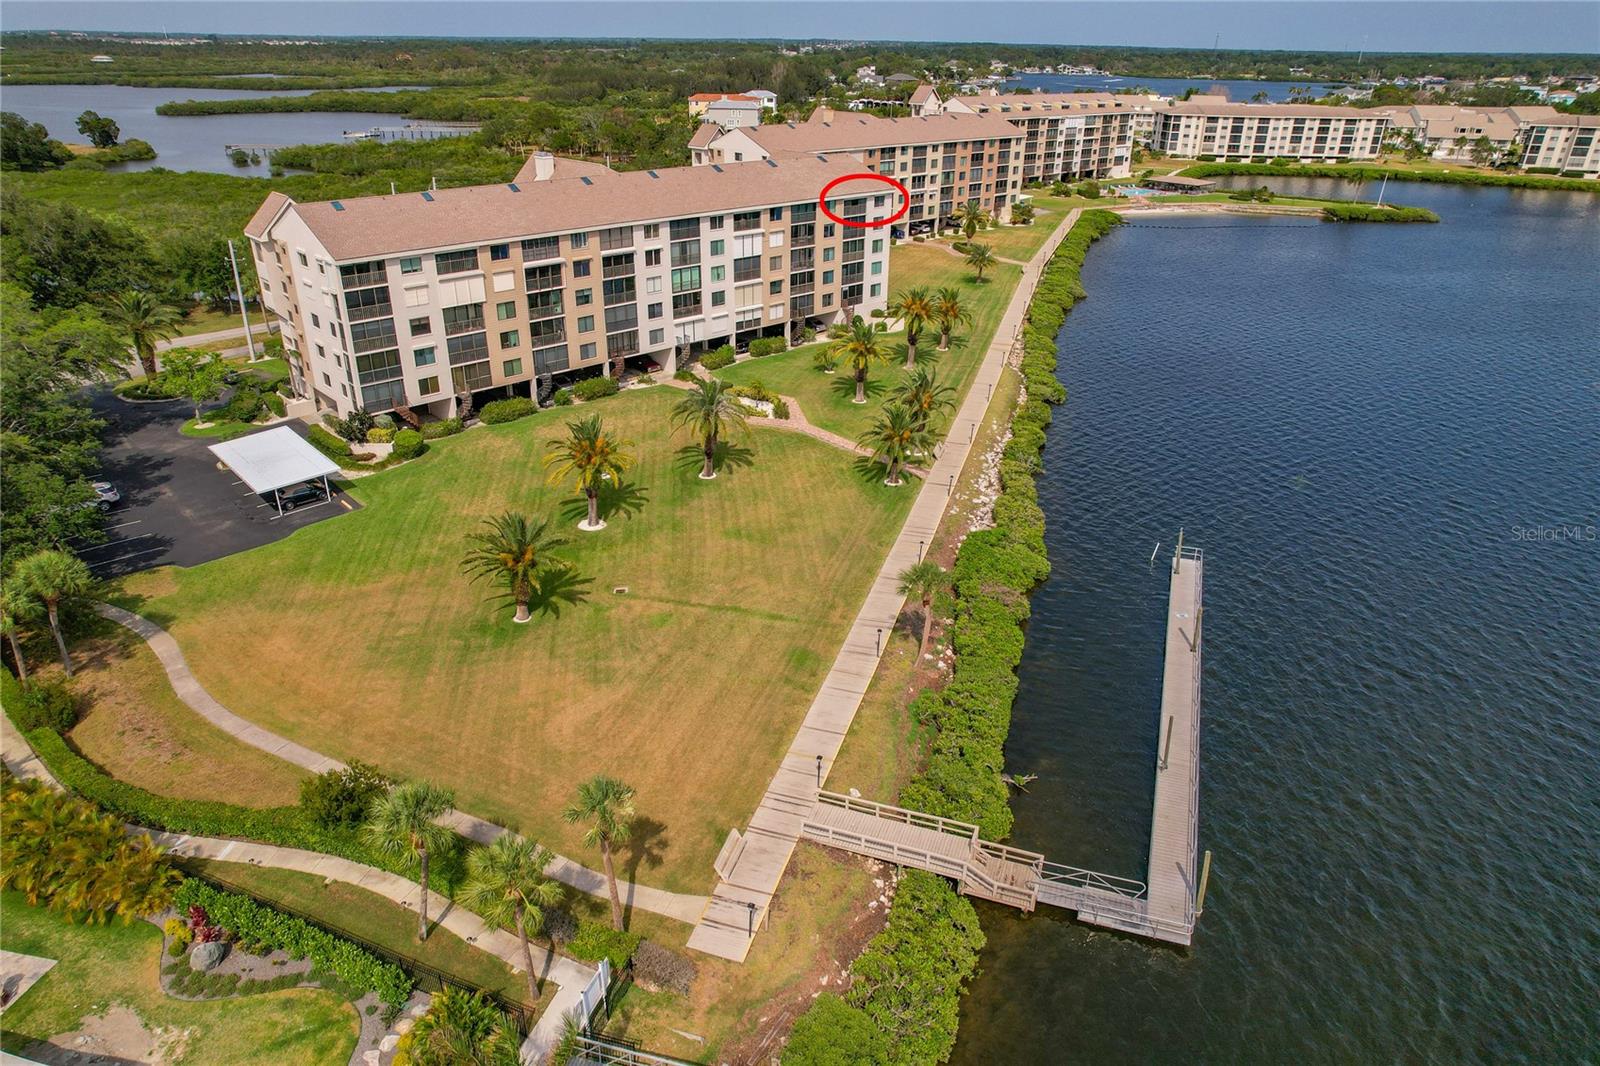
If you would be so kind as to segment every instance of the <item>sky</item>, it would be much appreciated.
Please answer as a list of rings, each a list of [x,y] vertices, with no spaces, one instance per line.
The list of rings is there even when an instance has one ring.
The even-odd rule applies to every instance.
[[[1454,3],[1326,0],[1215,2],[1204,0],[1125,0],[1115,3],[1019,3],[1008,0],[874,0],[845,3],[774,3],[740,0],[641,3],[630,0],[571,0],[565,3],[465,0],[339,2],[248,2],[109,0],[8,0],[0,8],[0,28],[342,36],[413,36],[759,38],[943,41],[959,38],[984,42],[1178,47],[1277,48],[1344,51],[1600,52],[1600,2],[1547,2],[1543,0],[1458,0]]]

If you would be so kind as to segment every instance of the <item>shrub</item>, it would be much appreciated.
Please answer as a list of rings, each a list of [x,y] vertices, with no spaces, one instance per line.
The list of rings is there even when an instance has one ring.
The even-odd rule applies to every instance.
[[[59,733],[66,733],[77,723],[79,714],[77,699],[62,680],[34,681],[13,700],[7,700],[15,723],[23,732],[43,727]]]
[[[258,903],[248,897],[219,890],[191,877],[180,886],[175,897],[179,907],[202,906],[210,921],[242,939],[246,939],[289,952],[294,957],[311,959],[314,968],[361,992],[374,992],[380,1001],[395,1012],[402,1008],[410,995],[413,982],[401,969],[354,945],[308,923]]]
[[[348,416],[333,422],[334,430],[338,436],[351,443],[359,443],[367,440],[367,434],[376,424],[372,415],[364,410],[356,409]]]
[[[543,932],[555,946],[560,947],[568,943],[576,937],[579,931],[579,921],[567,910],[557,910],[547,911],[543,928]]]
[[[926,237],[922,235],[916,235],[912,237],[913,242],[918,243],[923,243],[926,241]]]
[[[479,419],[487,424],[503,424],[533,414],[538,410],[538,405],[532,399],[518,396],[505,399],[492,401],[484,405],[479,411]]]
[[[886,313],[884,309],[880,308],[871,310],[869,318],[880,319],[884,318]]]
[[[418,431],[411,429],[404,429],[395,434],[393,454],[398,460],[403,461],[409,460],[421,455],[425,451],[427,446],[422,436]]]
[[[583,961],[597,962],[602,957],[609,958],[614,969],[619,970],[627,966],[642,937],[637,933],[614,930],[608,925],[580,919],[578,932],[566,945],[567,952],[573,957]]]
[[[277,391],[262,394],[262,400],[266,407],[275,416],[283,418],[286,414],[286,401]]]
[[[319,426],[313,426],[308,429],[307,439],[317,450],[343,467],[356,465],[349,445],[343,440]]]
[[[551,397],[551,402],[553,406],[569,406],[573,404],[574,400],[573,389],[569,386],[557,390]]]
[[[573,393],[579,400],[590,401],[615,395],[620,391],[620,387],[614,379],[602,376],[598,376],[583,379],[573,386]]]
[[[1386,176],[1394,180],[1489,186],[1502,186],[1600,193],[1600,182],[1586,179],[1569,179],[1528,174],[1454,170],[1429,170],[1423,171],[1346,163],[1285,166],[1215,162],[1215,157],[1200,156],[1200,164],[1186,168],[1183,172],[1186,176],[1205,177],[1225,175],[1335,177],[1374,182]]]
[[[760,402],[774,403],[779,399],[778,395],[766,387],[758,379],[747,384],[732,386],[727,390],[731,395],[743,397]]]
[[[816,337],[816,330],[810,327],[806,327],[801,329],[799,336],[799,340],[801,344],[808,344],[814,341]]]
[[[432,422],[424,423],[420,431],[424,440],[432,440],[451,436],[461,433],[464,427],[458,417]]]
[[[680,381],[691,382],[696,380],[696,376],[691,370],[680,368],[674,372],[673,376],[674,380]]]
[[[330,770],[303,781],[300,788],[300,806],[314,825],[324,828],[358,828],[364,821],[372,802],[388,788],[391,782],[374,767],[356,760],[342,770]]]
[[[782,420],[788,420],[791,414],[790,409],[786,401],[779,397],[773,401],[773,417]]]
[[[1350,203],[1346,204],[1331,204],[1323,207],[1322,214],[1325,220],[1340,222],[1366,222],[1389,223],[1421,222],[1434,223],[1439,222],[1439,216],[1430,210],[1423,208],[1395,206],[1379,206],[1374,204]]]
[[[732,345],[725,344],[704,355],[701,361],[703,367],[708,370],[716,370],[731,365],[735,360],[736,354]]]
[[[386,429],[382,427],[374,427],[366,433],[366,442],[375,444],[392,443],[395,432],[393,429]]]
[[[844,1002],[837,994],[827,992],[819,995],[808,1010],[795,1021],[790,1037],[781,1054],[781,1066],[875,1066],[888,1061],[888,1040],[865,1012]]]
[[[1093,180],[1082,182],[1078,188],[1079,195],[1085,198],[1094,199],[1100,198],[1101,194],[1101,188],[1098,182]]]
[[[633,970],[635,981],[648,991],[668,991],[687,996],[697,974],[697,967],[691,959],[646,940],[639,943],[633,954]]]
[[[181,919],[177,917],[171,917],[166,920],[163,926],[164,933],[170,942],[168,948],[169,954],[176,956],[182,955],[192,938],[192,934],[187,924]]]

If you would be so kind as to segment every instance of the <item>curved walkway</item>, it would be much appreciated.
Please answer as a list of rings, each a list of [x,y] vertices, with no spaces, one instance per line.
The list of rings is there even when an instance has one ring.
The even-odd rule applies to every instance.
[[[170,854],[181,857],[231,862],[304,873],[360,887],[413,911],[418,907],[419,885],[394,873],[317,852],[237,840],[176,834],[129,825],[131,831],[146,834]],[[533,943],[533,956],[539,982],[552,981],[559,987],[546,1010],[535,1023],[523,1045],[525,1061],[541,1062],[560,1038],[565,1016],[579,1005],[582,992],[595,973],[594,969]],[[434,905],[443,904],[434,922],[467,943],[496,957],[518,974],[526,973],[520,941],[514,934],[485,923],[479,916],[435,894]],[[61,786],[8,717],[0,714],[0,755],[8,769],[22,780],[40,780],[60,791]]]
[[[244,743],[316,773],[342,769],[345,764],[264,729],[235,714],[214,699],[196,679],[175,639],[163,629],[142,616],[103,602],[94,608],[100,615],[127,628],[144,639],[160,661],[178,698],[211,724]],[[707,903],[707,897],[677,893],[619,880],[618,887],[623,904],[693,924]],[[557,854],[546,869],[547,875],[588,894],[609,899],[605,875]],[[459,810],[452,810],[439,821],[475,842],[488,843],[509,830]]]

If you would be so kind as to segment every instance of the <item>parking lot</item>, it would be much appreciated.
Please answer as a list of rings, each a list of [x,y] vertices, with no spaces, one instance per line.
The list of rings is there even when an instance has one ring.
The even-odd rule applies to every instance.
[[[79,553],[98,577],[110,577],[168,564],[191,566],[278,540],[295,529],[354,510],[360,505],[336,488],[330,501],[301,507],[281,517],[271,502],[251,492],[235,475],[219,466],[207,446],[215,441],[182,436],[178,429],[191,412],[184,402],[132,404],[116,398],[108,389],[99,389],[92,398],[96,413],[107,421],[100,476],[118,488],[123,501],[105,516],[106,543],[81,548]]]

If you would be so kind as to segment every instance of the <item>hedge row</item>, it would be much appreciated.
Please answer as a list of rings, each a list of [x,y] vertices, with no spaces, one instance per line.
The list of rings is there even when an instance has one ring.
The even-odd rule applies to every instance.
[[[1007,791],[1000,774],[1023,645],[1022,624],[1029,614],[1028,592],[1050,572],[1034,478],[1039,469],[1050,406],[1065,400],[1065,389],[1055,377],[1055,338],[1071,306],[1084,295],[1078,273],[1089,246],[1121,221],[1116,214],[1102,210],[1083,213],[1046,268],[1029,311],[1022,366],[1028,396],[1013,416],[1012,434],[1001,461],[1002,490],[994,509],[995,527],[967,535],[952,573],[957,613],[951,636],[956,653],[954,675],[944,690],[923,692],[913,703],[913,712],[938,728],[928,767],[901,792],[902,805],[978,824],[991,840],[1006,837],[1012,824]],[[984,939],[974,907],[942,877],[912,869],[901,878],[885,927],[852,966],[852,982],[842,999],[822,995],[796,1024],[781,1058],[784,1066],[913,1066],[946,1061],[954,1048],[961,994],[975,970]]]
[[[352,943],[293,916],[255,902],[247,896],[219,890],[193,877],[181,883],[173,903],[180,915],[193,906],[203,907],[211,923],[222,927],[242,941],[251,942],[286,951],[294,959],[309,959],[315,971],[331,976],[348,988],[373,993],[392,1011],[398,1012],[409,999],[413,983],[404,971]]]
[[[110,776],[72,749],[60,735],[46,727],[26,731],[25,737],[61,785],[109,812],[141,827],[199,836],[241,838],[276,845],[326,853],[414,878],[416,870],[369,846],[355,829],[325,829],[315,824],[301,807],[251,808],[215,801],[185,800],[157,795]],[[436,890],[447,893],[462,879],[463,847],[431,856],[430,882]]]
[[[1417,207],[1391,206],[1381,206],[1374,204],[1351,203],[1347,204],[1331,204],[1322,208],[1323,217],[1328,221],[1349,222],[1406,223],[1411,222],[1438,223],[1440,217],[1431,210]]]
[[[1368,181],[1378,181],[1386,176],[1391,180],[1486,186],[1501,186],[1600,193],[1600,181],[1578,178],[1562,178],[1513,173],[1486,173],[1462,171],[1423,171],[1381,166],[1335,165],[1289,165],[1203,162],[1180,171],[1183,176],[1208,177],[1227,175],[1248,175],[1298,177],[1329,177]]]

